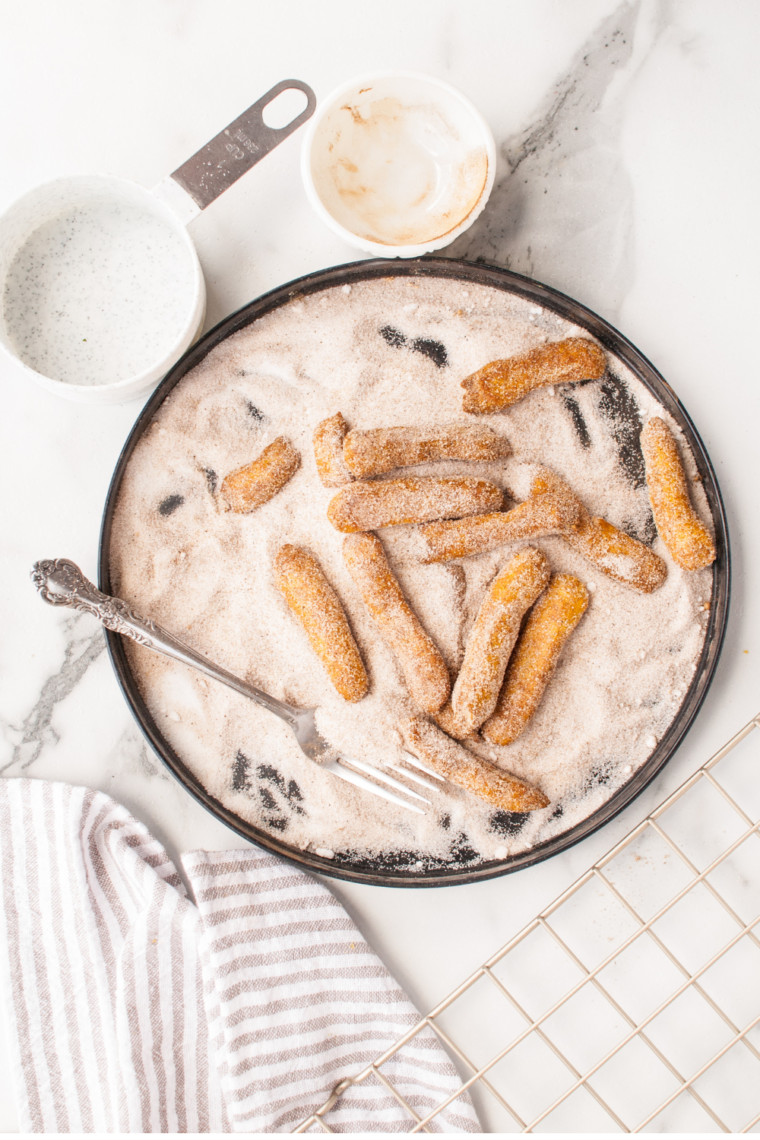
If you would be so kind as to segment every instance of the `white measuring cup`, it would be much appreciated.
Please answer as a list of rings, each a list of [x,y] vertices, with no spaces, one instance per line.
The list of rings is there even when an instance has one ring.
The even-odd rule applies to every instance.
[[[185,226],[312,115],[317,102],[312,88],[298,80],[282,80],[152,191],[125,179],[107,175],[87,175],[58,179],[39,186],[19,199],[0,216],[0,288],[2,299],[0,346],[33,379],[52,392],[80,403],[121,403],[147,393],[198,337],[205,317],[206,287],[196,250]],[[272,128],[264,123],[264,109],[284,91],[297,90],[306,96],[307,106],[284,127]]]

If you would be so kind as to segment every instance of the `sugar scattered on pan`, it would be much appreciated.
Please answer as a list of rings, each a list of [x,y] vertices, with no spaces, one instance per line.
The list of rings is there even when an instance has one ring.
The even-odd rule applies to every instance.
[[[462,289],[455,281],[388,279],[298,298],[224,342],[176,387],[132,455],[114,519],[111,577],[116,591],[221,664],[293,703],[319,707],[319,726],[336,748],[367,762],[405,763],[393,727],[401,715],[414,711],[390,653],[380,640],[341,561],[341,538],[325,518],[333,491],[320,487],[310,439],[316,423],[340,409],[352,427],[372,428],[400,424],[473,423],[461,410],[460,379],[485,363],[579,331],[544,309],[534,325],[530,303],[482,286],[469,287],[468,314],[460,313]],[[421,817],[354,790],[304,759],[286,726],[243,698],[181,666],[131,644],[127,650],[146,702],[175,750],[224,806],[297,849],[331,851],[336,863],[361,857],[416,873],[432,867],[468,866],[528,849],[574,825],[601,806],[639,768],[673,719],[694,674],[702,643],[711,591],[710,571],[687,576],[668,560],[669,577],[662,589],[645,598],[596,572],[558,538],[537,541],[555,570],[577,574],[594,593],[589,611],[568,645],[538,713],[522,737],[506,750],[475,744],[474,749],[547,792],[553,804],[512,827],[495,828],[488,806],[454,790]],[[584,449],[563,401],[542,390],[486,422],[513,444],[513,458],[480,464],[443,462],[416,468],[412,474],[485,478],[525,498],[536,462],[550,466],[566,479],[592,512],[640,531],[649,512],[646,494],[623,466],[613,417],[601,413],[599,383],[572,389],[593,444]],[[336,696],[272,583],[271,557],[286,541],[313,549],[342,600],[371,675],[371,693],[351,708]],[[453,672],[459,665],[464,640],[487,586],[514,546],[447,565],[420,566],[409,527],[398,527],[381,535],[404,589]],[[278,435],[285,435],[301,453],[302,465],[284,491],[249,517],[218,512],[214,491],[227,474],[248,462]],[[644,420],[664,411],[621,364],[612,359],[611,368]],[[445,368],[413,346],[426,340],[446,348]],[[162,517],[155,507],[179,495],[183,506]],[[694,483],[698,509],[706,513],[705,493]],[[377,332],[395,329],[397,344]],[[251,414],[248,403],[265,414],[261,420]],[[301,798],[287,794],[293,782]]]

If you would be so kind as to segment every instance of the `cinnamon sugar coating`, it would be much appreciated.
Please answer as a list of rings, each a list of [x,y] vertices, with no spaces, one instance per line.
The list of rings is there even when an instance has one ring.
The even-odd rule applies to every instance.
[[[518,636],[523,615],[545,588],[550,576],[549,565],[544,555],[535,548],[528,547],[514,555],[493,582],[481,606],[467,642],[463,662],[452,693],[452,711],[462,731],[474,731],[489,717],[495,708],[510,655]]]
[[[531,488],[532,495],[551,492],[568,497],[580,506],[581,512],[580,524],[576,529],[563,535],[565,540],[605,574],[630,587],[644,593],[651,593],[661,587],[667,576],[667,567],[664,561],[649,547],[614,526],[603,518],[592,517],[568,485],[559,476],[543,467],[533,481]]]
[[[358,482],[345,486],[331,500],[327,512],[329,520],[336,529],[349,533],[374,530],[389,526],[430,521],[445,518],[456,518],[499,509],[503,500],[503,492],[492,482],[471,478],[443,478],[410,477],[400,479],[375,482]]]
[[[369,683],[365,667],[349,626],[344,609],[336,593],[326,578],[318,561],[310,551],[287,543],[278,552],[274,560],[275,582],[292,612],[303,626],[312,648],[321,661],[334,687],[347,702],[360,701],[368,691]]]
[[[641,444],[645,462],[647,488],[657,530],[675,562],[685,570],[692,571],[708,566],[715,560],[716,552],[714,542],[692,507],[687,480],[680,458],[675,438],[662,418],[654,417],[648,421],[641,433]]]
[[[471,516],[461,519],[434,522],[421,527],[418,533],[425,546],[423,563],[434,563],[484,552],[521,539],[570,533],[580,525],[583,507],[569,496],[549,492],[531,497],[508,511]]]
[[[508,745],[517,739],[537,710],[559,659],[563,647],[588,607],[589,592],[581,581],[568,573],[553,575],[548,587],[530,611],[508,665],[504,684],[493,714],[481,728],[482,735],[495,744]]]
[[[399,725],[405,745],[409,752],[445,779],[497,807],[512,812],[531,812],[547,807],[551,801],[540,790],[518,779],[502,769],[477,756],[451,739],[433,724],[419,716],[405,721]]]
[[[354,477],[365,478],[384,473],[397,468],[413,466],[426,462],[447,459],[484,462],[506,457],[511,453],[509,442],[486,425],[463,425],[449,424],[421,428],[415,427],[393,427],[362,431],[353,429],[346,435],[343,445],[344,460]]]
[[[313,445],[317,469],[322,484],[327,487],[339,487],[353,480],[353,476],[346,465],[343,452],[344,439],[350,428],[341,413],[338,413],[320,422],[313,433]]]
[[[458,720],[449,701],[445,706],[431,717],[435,722],[448,736],[460,741],[477,740],[477,733],[466,727]]]
[[[446,703],[450,692],[449,673],[442,656],[410,607],[388,562],[380,540],[373,534],[359,533],[350,535],[344,540],[343,553],[345,564],[382,636],[397,660],[412,698],[426,712],[435,713]]]
[[[257,459],[227,476],[221,485],[220,496],[224,500],[226,509],[238,513],[249,513],[262,505],[272,498],[286,485],[300,465],[300,454],[285,437],[280,436],[264,449]]]
[[[460,384],[465,390],[462,407],[465,412],[476,413],[496,412],[517,402],[534,389],[544,386],[600,378],[606,370],[605,352],[595,342],[583,337],[572,337],[560,341],[552,342],[508,359],[493,361],[464,379]]]

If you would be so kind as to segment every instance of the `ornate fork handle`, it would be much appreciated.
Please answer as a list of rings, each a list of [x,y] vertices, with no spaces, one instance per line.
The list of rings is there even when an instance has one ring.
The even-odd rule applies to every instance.
[[[106,595],[99,590],[86,578],[77,565],[67,559],[40,560],[33,566],[32,579],[43,600],[54,606],[71,606],[94,615],[105,628],[124,635],[150,648],[159,649],[158,641],[162,633],[167,636],[151,619],[142,618],[123,600]]]
[[[104,627],[129,638],[144,646],[196,668],[231,688],[254,700],[293,726],[302,711],[275,698],[238,678],[191,648],[152,620],[137,613],[123,600],[105,594],[86,578],[78,566],[68,559],[40,560],[34,565],[31,577],[43,600],[54,606],[71,606],[94,615]]]

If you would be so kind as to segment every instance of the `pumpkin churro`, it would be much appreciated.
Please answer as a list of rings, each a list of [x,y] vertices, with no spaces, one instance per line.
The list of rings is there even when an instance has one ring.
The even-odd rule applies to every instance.
[[[358,482],[347,485],[334,496],[328,507],[328,517],[333,526],[346,533],[368,531],[395,525],[426,522],[444,518],[455,518],[499,509],[503,500],[503,492],[492,482],[471,478],[435,478],[411,477],[377,482]]]
[[[431,716],[438,726],[449,736],[460,741],[465,741],[468,739],[477,739],[477,735],[474,731],[467,728],[459,722],[453,710],[451,703],[449,701],[443,708]]]
[[[300,465],[300,454],[285,437],[280,436],[268,445],[257,459],[227,476],[222,483],[219,494],[225,503],[226,509],[238,513],[249,513],[262,505],[272,498],[286,485]]]
[[[485,413],[496,412],[517,402],[534,389],[544,386],[601,378],[606,370],[606,359],[603,350],[594,342],[586,338],[574,337],[541,346],[523,354],[507,359],[493,361],[467,377],[460,384],[464,388],[463,411],[473,413]]]
[[[547,807],[550,801],[540,790],[527,784],[493,764],[477,756],[451,739],[433,724],[420,717],[413,717],[399,725],[405,746],[411,754],[445,779],[498,808],[511,812],[530,812]]]
[[[485,462],[509,456],[511,449],[508,441],[485,425],[443,425],[429,428],[395,427],[363,431],[349,430],[343,444],[343,451],[346,464],[355,477],[364,478],[401,468],[444,459]]]
[[[320,422],[314,432],[313,445],[317,469],[322,484],[327,487],[339,487],[353,480],[353,476],[346,465],[343,452],[344,439],[349,430],[348,425],[340,412]]]
[[[343,544],[344,561],[361,594],[365,605],[399,664],[411,696],[421,708],[430,713],[436,713],[446,702],[450,692],[450,680],[448,670],[440,653],[408,604],[390,567],[379,539],[370,533],[348,535]]]
[[[480,609],[467,642],[463,662],[452,693],[452,711],[462,731],[474,731],[490,716],[496,705],[509,658],[518,635],[522,617],[546,586],[551,572],[546,559],[540,551],[529,547],[514,555],[493,582]]]
[[[645,462],[647,486],[655,523],[659,534],[675,562],[683,569],[693,571],[707,566],[715,560],[716,554],[715,546],[709,533],[697,516],[691,504],[686,476],[679,455],[675,438],[662,418],[651,418],[641,433],[641,444]]]
[[[582,514],[581,505],[569,496],[549,492],[532,497],[508,511],[470,516],[462,519],[439,521],[420,527],[419,536],[424,545],[424,553],[421,560],[425,563],[441,562],[491,550],[508,543],[523,539],[573,532],[580,523]]]
[[[274,559],[275,581],[291,610],[304,627],[312,648],[320,659],[332,683],[340,695],[349,702],[359,701],[366,695],[368,688],[367,673],[339,598],[327,580],[317,559],[307,550],[289,544],[282,547]]]
[[[517,739],[535,713],[558,662],[562,648],[588,607],[589,594],[584,584],[572,575],[560,574],[552,577],[548,587],[529,614],[509,663],[503,687],[494,712],[481,729],[482,735],[494,744],[507,745]]]
[[[575,530],[562,534],[563,539],[605,574],[630,587],[644,593],[651,593],[662,585],[667,575],[667,567],[664,561],[650,548],[617,528],[602,518],[592,517],[568,485],[559,476],[543,467],[532,483],[531,494],[536,495],[552,492],[569,497],[577,503],[581,510],[580,524]]]

